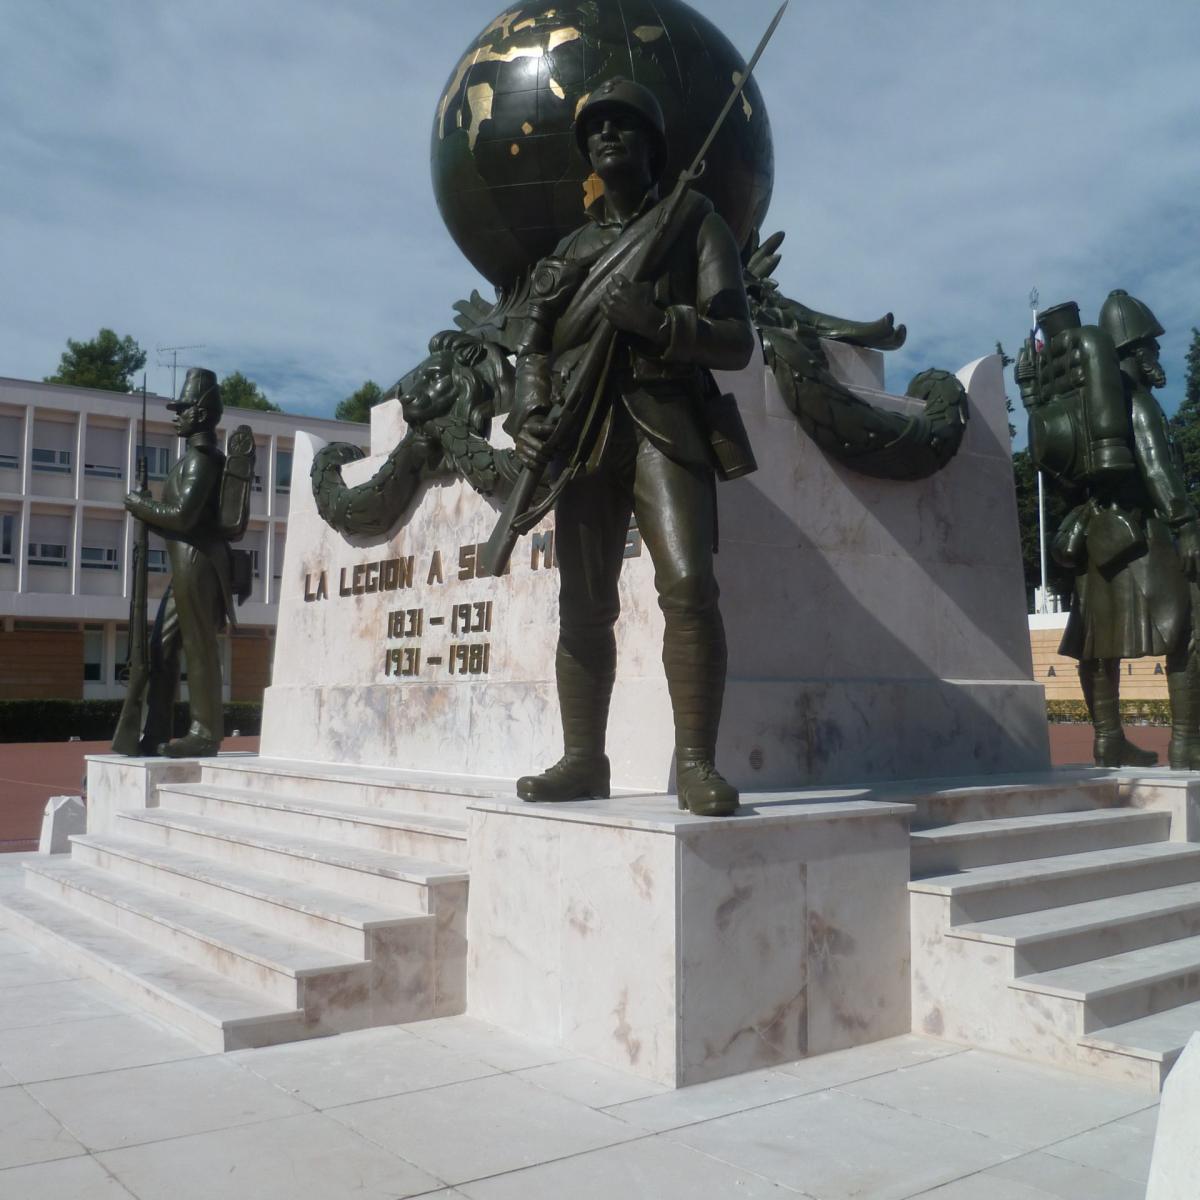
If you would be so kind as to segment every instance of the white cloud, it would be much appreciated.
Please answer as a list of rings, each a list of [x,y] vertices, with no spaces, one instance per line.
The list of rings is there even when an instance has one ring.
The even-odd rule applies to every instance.
[[[367,376],[387,385],[414,364],[430,334],[452,322],[451,303],[481,283],[444,233],[429,184],[428,137],[434,104],[460,52],[500,8],[500,0],[462,0],[449,8],[403,0],[170,3],[0,0],[0,374],[37,378],[53,370],[67,337],[87,337],[106,324],[146,345],[205,342],[193,355],[219,370],[244,369],[285,406],[324,414]],[[864,318],[891,308],[910,326],[910,343],[889,366],[894,387],[928,364],[956,367],[1003,341],[1012,352],[1026,329],[1025,295],[1036,283],[1046,304],[1072,296],[1092,315],[1110,288],[1122,285],[1147,299],[1167,327],[1168,408],[1179,398],[1189,327],[1200,322],[1200,248],[1194,206],[1200,175],[1200,92],[1194,80],[1200,9],[1192,0],[1163,0],[1151,7],[1104,1],[885,4],[861,1],[820,7],[793,4],[758,72],[776,137],[776,196],[766,224],[789,231],[780,277],[788,293],[817,308]],[[695,4],[748,53],[776,8],[775,0]]]

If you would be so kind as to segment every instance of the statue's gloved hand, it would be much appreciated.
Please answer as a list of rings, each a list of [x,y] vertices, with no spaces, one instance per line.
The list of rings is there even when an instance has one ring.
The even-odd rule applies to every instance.
[[[602,315],[618,330],[639,336],[660,352],[666,349],[670,341],[670,326],[666,313],[653,302],[651,284],[637,284],[618,274],[609,283],[600,303]]]
[[[530,415],[522,425],[514,440],[514,447],[517,458],[526,467],[539,470],[545,467],[553,453],[548,444],[548,440],[554,433],[556,424],[545,415],[540,413]]]
[[[1200,581],[1200,521],[1192,520],[1180,527],[1177,533],[1177,546],[1182,565],[1187,578],[1193,581]]]

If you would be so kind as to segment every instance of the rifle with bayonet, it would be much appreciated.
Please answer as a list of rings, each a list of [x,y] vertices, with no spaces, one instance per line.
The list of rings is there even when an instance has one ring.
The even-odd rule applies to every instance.
[[[518,537],[532,529],[553,506],[564,486],[584,468],[594,433],[604,418],[603,397],[618,335],[611,323],[601,318],[557,394],[545,420],[551,431],[545,440],[544,458],[547,463],[560,458],[568,449],[574,452],[551,488],[535,502],[546,467],[525,465],[521,471],[481,557],[481,568],[490,575],[501,575],[506,570]],[[683,171],[670,195],[650,214],[654,222],[639,241],[632,241],[619,264],[621,275],[635,284],[652,277],[677,232],[686,197],[704,171],[706,156],[725,121],[747,85],[755,67],[788,6],[784,0],[688,170]],[[568,323],[589,306],[588,285],[585,281],[560,320]]]
[[[131,589],[126,670],[126,694],[112,744],[113,753],[130,756],[139,754],[144,700],[149,680],[148,597],[147,590],[148,552],[148,528],[144,521],[134,518],[136,525],[131,566]],[[144,376],[142,388],[142,408],[139,451],[136,469],[140,496],[149,499],[146,435],[146,385]]]

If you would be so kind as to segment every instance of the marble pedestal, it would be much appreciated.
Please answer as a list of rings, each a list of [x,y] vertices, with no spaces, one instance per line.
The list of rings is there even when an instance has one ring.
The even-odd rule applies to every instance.
[[[962,449],[946,469],[925,481],[897,482],[865,478],[829,460],[802,430],[761,361],[718,382],[736,396],[761,468],[746,478],[719,486],[720,551],[716,563],[729,646],[729,670],[717,761],[728,778],[746,791],[844,782],[1045,769],[1049,761],[1043,689],[1032,680],[1002,372],[994,355],[961,370],[972,410]],[[323,523],[308,486],[298,484],[291,499],[272,683],[265,696],[261,749],[266,756],[508,780],[555,761],[562,749],[554,670],[558,591],[552,516],[518,545],[509,573],[497,579],[479,573],[479,550],[494,528],[498,509],[459,480],[425,487],[396,528],[378,539],[347,539]],[[672,716],[661,663],[663,625],[649,555],[635,529],[630,532],[621,583],[617,681],[608,729],[614,784],[637,791],[672,791]],[[880,354],[829,344],[834,370],[870,402],[911,414],[920,403],[883,392]],[[342,471],[349,485],[368,480],[405,432],[398,401],[372,410],[372,454]],[[320,442],[298,434],[293,474],[303,481]]]
[[[737,817],[707,820],[677,811],[672,796],[540,805],[479,801],[471,805],[469,826],[471,897],[468,913],[468,1013],[670,1087],[692,1084],[896,1035],[909,1029],[907,904],[909,804],[842,799],[832,792],[805,797],[756,794]]]
[[[1193,1036],[1168,1078],[1163,1094],[1155,1140],[1146,1200],[1193,1200],[1200,1188],[1200,1032]]]
[[[200,761],[195,759],[172,759],[161,757],[123,757],[111,755],[87,755],[87,834],[112,834],[118,832],[118,813],[128,811],[137,811],[158,806],[158,788],[165,784],[191,782],[200,778]]]

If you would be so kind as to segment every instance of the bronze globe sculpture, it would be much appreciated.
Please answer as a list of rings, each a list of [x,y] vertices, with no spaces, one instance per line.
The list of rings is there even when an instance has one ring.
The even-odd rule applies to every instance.
[[[431,164],[436,200],[450,234],[473,266],[494,285],[506,290],[580,223],[601,186],[577,148],[572,130],[576,112],[595,86],[617,74],[638,81],[656,94],[673,137],[662,183],[668,190],[698,150],[746,63],[726,37],[710,22],[681,0],[622,0],[621,4],[576,0],[561,4],[525,3],[509,6],[471,43],[450,76],[437,107],[431,141]],[[708,170],[700,183],[743,247],[765,218],[773,187],[773,156],[770,125],[761,92],[753,79],[708,155]]]

